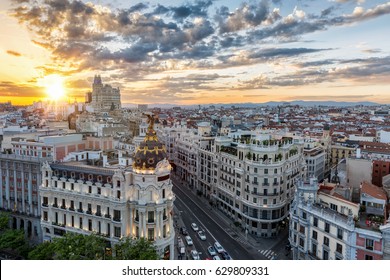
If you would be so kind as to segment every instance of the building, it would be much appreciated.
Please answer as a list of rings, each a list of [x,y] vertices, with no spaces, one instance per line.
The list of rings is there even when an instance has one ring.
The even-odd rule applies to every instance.
[[[331,145],[331,164],[334,165],[338,164],[342,159],[345,159],[355,155],[356,151],[356,147],[355,145],[343,144],[344,145],[338,144],[333,144],[335,145]]]
[[[126,166],[111,164],[89,164],[83,159],[59,163],[45,163],[42,169],[41,202],[41,223],[44,239],[49,240],[55,237],[61,236],[67,232],[73,232],[81,234],[89,234],[96,233],[105,237],[112,244],[117,242],[123,237],[140,238],[142,237],[154,242],[162,258],[173,259],[174,233],[172,216],[175,197],[172,191],[172,185],[170,177],[171,166],[166,158],[165,146],[159,141],[153,128],[153,122],[150,118],[150,124],[143,141],[137,147],[132,165]]]
[[[307,169],[307,174],[310,176],[314,176],[320,182],[324,180],[325,170],[326,157],[326,153],[324,149],[320,146],[316,145],[316,141],[308,140],[310,141],[305,141],[304,148],[304,156],[306,161]]]
[[[390,130],[378,130],[376,134],[377,142],[384,143],[390,143]]]
[[[389,259],[389,230],[388,223],[390,222],[385,220],[385,216],[379,214],[373,215],[371,210],[372,196],[376,197],[377,187],[367,183],[363,183],[361,201],[367,208],[361,208],[359,203],[354,203],[344,198],[338,191],[338,186],[334,184],[328,184],[318,185],[316,178],[311,178],[309,182],[298,182],[297,189],[290,213],[289,238],[293,253],[294,260],[360,260],[364,259],[369,260]],[[387,254],[385,253],[384,248],[387,248]]]
[[[390,174],[390,160],[386,159],[388,160],[382,159],[384,160],[378,159],[372,161],[372,183],[377,186],[382,187],[382,181],[383,177],[389,174]]]
[[[95,75],[92,87],[91,101],[90,103],[95,113],[112,111],[121,108],[121,99],[120,92],[119,88],[113,88],[111,85],[103,84],[100,75]]]
[[[303,156],[303,140],[289,138],[273,139],[267,133],[256,138],[246,134],[236,135],[231,138],[224,136],[215,138],[215,150],[218,169],[214,170],[215,188],[212,195],[220,209],[251,234],[262,237],[273,237],[277,235],[290,210],[290,204],[294,195],[294,183],[305,171],[305,162]]]

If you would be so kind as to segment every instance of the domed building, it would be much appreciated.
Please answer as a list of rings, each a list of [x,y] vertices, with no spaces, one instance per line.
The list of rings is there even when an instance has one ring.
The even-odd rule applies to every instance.
[[[156,247],[164,254],[165,258],[173,259],[174,239],[175,232],[174,230],[172,217],[173,209],[173,203],[175,199],[175,195],[172,191],[172,183],[170,179],[170,174],[172,167],[168,161],[165,146],[159,141],[154,128],[154,121],[153,116],[148,116],[149,121],[149,125],[143,142],[140,143],[136,150],[132,167],[133,187],[133,197],[129,200],[130,210],[134,218],[133,231],[137,237],[144,237],[155,242]]]
[[[175,196],[172,190],[172,183],[170,178],[171,166],[168,162],[164,145],[158,139],[153,127],[154,123],[153,118],[149,116],[149,124],[143,140],[137,147],[133,159],[129,159],[128,165],[114,165],[108,164],[101,166],[83,164],[82,160],[57,163],[45,163],[42,168],[42,179],[43,183],[40,189],[42,203],[41,212],[41,225],[45,241],[63,235],[67,232],[90,234],[96,233],[105,237],[113,245],[124,237],[137,238],[144,238],[154,243],[162,259],[174,259],[174,242],[175,234],[172,216]]]

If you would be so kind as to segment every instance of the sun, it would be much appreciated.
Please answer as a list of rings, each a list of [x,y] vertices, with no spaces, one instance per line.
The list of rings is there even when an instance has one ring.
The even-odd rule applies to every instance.
[[[53,100],[58,100],[64,96],[65,96],[65,90],[63,86],[64,82],[64,78],[56,74],[55,74],[44,77],[42,83],[46,90],[46,92],[49,98]]]

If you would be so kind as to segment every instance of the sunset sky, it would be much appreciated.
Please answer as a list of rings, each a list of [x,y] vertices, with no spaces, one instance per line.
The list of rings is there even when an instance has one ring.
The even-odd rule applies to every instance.
[[[68,100],[84,101],[84,94],[90,90],[94,74],[101,74],[104,83],[120,87],[122,96],[122,103],[150,103],[191,104],[228,103],[306,100],[371,101],[390,104],[390,2],[370,0],[287,0],[237,1],[233,0],[165,1],[98,0],[92,1],[49,0],[0,0],[0,103],[10,100],[15,104],[27,104],[53,96],[58,92],[64,91]]]

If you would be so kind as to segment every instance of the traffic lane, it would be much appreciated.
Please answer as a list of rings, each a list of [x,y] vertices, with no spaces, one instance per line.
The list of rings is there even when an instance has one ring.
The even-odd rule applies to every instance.
[[[188,194],[186,193],[178,187],[174,187],[174,191],[176,195],[180,200],[185,201],[186,206],[190,209],[191,214],[197,217],[204,225],[208,225],[207,231],[213,234],[219,242],[232,257],[233,259],[237,259],[250,260],[254,259],[252,255],[238,242],[225,232],[225,228],[217,222],[219,218],[214,216],[214,220],[204,212],[207,211],[212,215],[213,210],[205,209],[204,205],[199,205],[194,201],[196,200],[193,194],[189,192]]]
[[[212,238],[210,234],[208,234],[208,230],[202,226],[198,218],[194,215],[192,211],[188,211],[188,210],[184,205],[180,198],[175,200],[175,206],[179,209],[180,213],[183,223],[187,229],[189,236],[191,237],[194,244],[193,246],[187,246],[189,250],[194,249],[202,253],[200,258],[204,259],[208,257],[207,248],[212,245],[213,245],[215,241]],[[206,241],[200,240],[200,239],[197,233],[192,229],[191,224],[195,222],[199,228],[203,229],[206,233]]]

